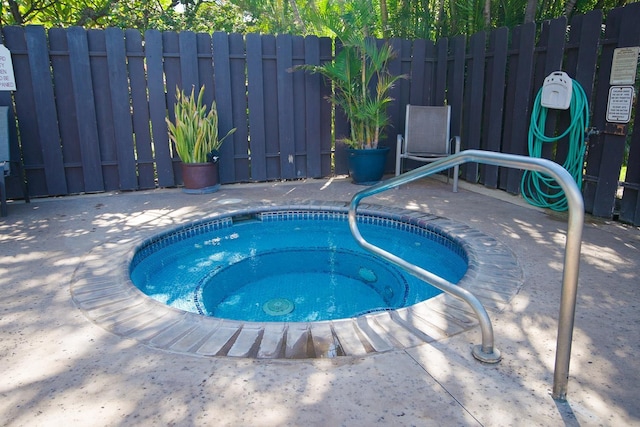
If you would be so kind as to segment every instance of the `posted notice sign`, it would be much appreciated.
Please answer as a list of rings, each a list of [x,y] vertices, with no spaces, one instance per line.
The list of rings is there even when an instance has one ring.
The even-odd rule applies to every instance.
[[[610,85],[632,85],[635,83],[638,58],[640,50],[640,46],[634,46],[636,47],[616,48],[614,52],[611,69],[610,80]]]
[[[630,121],[634,96],[634,86],[610,86],[606,116],[606,121],[614,123],[627,123]]]
[[[16,87],[14,73],[12,63],[11,54],[8,48],[1,44],[0,45],[0,91],[15,91]]]

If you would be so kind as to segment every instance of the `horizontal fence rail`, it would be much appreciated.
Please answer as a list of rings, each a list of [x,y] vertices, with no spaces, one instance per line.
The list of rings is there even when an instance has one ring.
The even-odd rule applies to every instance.
[[[176,32],[124,30],[116,28],[96,30],[9,26],[2,28],[2,42],[11,50],[17,91],[0,93],[0,106],[10,106],[9,130],[12,157],[22,161],[29,195],[36,197],[120,190],[125,191],[182,185],[179,159],[169,144],[165,117],[172,117],[175,89],[205,86],[205,102],[217,101],[222,134],[234,127],[238,129],[222,147],[220,165],[221,182],[226,183],[326,177],[348,173],[346,149],[342,140],[348,133],[348,124],[340,110],[334,113],[326,98],[332,89],[321,76],[294,69],[300,64],[319,64],[332,59],[335,47],[332,39],[309,36]],[[629,132],[634,122],[618,126],[605,120],[612,58],[615,48],[640,45],[640,2],[610,11],[605,20],[601,11],[544,22],[443,39],[437,41],[389,39],[397,54],[388,65],[392,73],[407,75],[392,90],[393,103],[387,108],[391,120],[380,145],[391,146],[397,133],[403,133],[405,105],[452,105],[451,133],[462,137],[462,148],[527,155],[527,135],[533,100],[546,75],[561,69],[581,84],[591,102],[593,128],[588,143],[584,192],[586,211],[608,218],[618,212],[615,201],[621,164],[627,151],[629,161],[619,213],[625,221],[640,224],[640,137]],[[461,168],[461,179],[518,194],[522,172],[498,166],[470,163]],[[546,134],[560,133],[568,124],[567,112],[549,111]],[[568,150],[566,139],[544,149],[543,157],[562,164]],[[21,178],[16,174],[6,181],[9,198],[24,198]],[[393,153],[387,160],[387,170],[393,171]]]

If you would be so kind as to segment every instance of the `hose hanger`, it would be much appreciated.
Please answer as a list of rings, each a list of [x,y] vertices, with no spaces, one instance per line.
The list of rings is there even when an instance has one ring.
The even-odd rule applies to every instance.
[[[528,136],[528,146],[529,156],[541,158],[544,144],[557,142],[568,135],[568,150],[566,159],[562,165],[571,175],[580,189],[582,188],[582,180],[584,156],[586,150],[585,137],[585,132],[589,125],[589,102],[583,89],[577,81],[572,79],[564,72],[558,71],[550,74],[545,80],[535,99],[530,124]],[[566,211],[568,207],[566,197],[560,185],[547,175],[528,170],[523,173],[521,184],[521,192],[524,199],[533,206],[548,208],[557,211]],[[544,132],[549,109],[568,110],[571,118],[570,123],[566,130],[557,136],[546,136]]]

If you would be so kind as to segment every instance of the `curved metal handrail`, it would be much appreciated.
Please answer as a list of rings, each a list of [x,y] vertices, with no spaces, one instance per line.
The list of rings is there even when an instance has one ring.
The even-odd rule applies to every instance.
[[[480,302],[472,293],[398,257],[366,241],[359,232],[357,221],[357,207],[361,200],[365,198],[459,165],[470,162],[541,172],[549,175],[561,186],[567,198],[569,211],[559,318],[552,398],[565,401],[568,382],[568,376],[577,291],[580,251],[584,218],[584,204],[581,192],[570,174],[560,165],[550,160],[503,153],[475,150],[465,150],[367,188],[355,194],[350,203],[348,218],[351,232],[360,246],[389,261],[415,276],[448,293],[468,303],[478,317],[482,334],[482,344],[473,348],[473,357],[485,362],[494,363],[500,360],[500,352],[494,347],[493,330],[489,316]]]

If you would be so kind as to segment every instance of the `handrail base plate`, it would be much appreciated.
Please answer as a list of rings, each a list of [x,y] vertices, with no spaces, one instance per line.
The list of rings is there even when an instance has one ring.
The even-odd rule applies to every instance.
[[[477,345],[473,347],[472,354],[474,358],[482,362],[492,364],[498,363],[502,359],[500,351],[493,347],[493,351],[490,353],[485,352],[482,348],[482,345]]]

